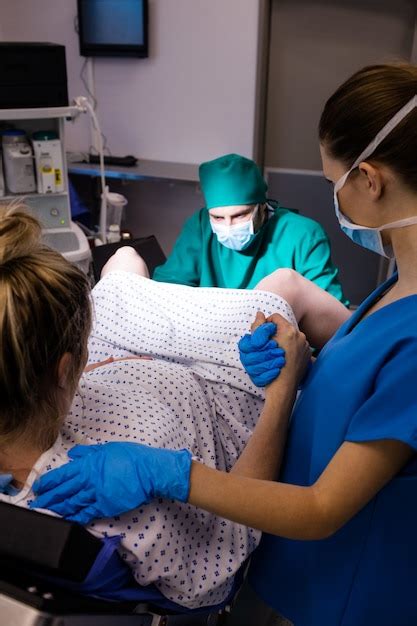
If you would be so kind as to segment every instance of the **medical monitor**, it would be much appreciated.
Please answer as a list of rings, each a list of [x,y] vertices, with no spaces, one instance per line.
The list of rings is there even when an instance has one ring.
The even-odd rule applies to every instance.
[[[148,57],[148,0],[78,0],[78,23],[80,51],[81,56],[132,57]]]

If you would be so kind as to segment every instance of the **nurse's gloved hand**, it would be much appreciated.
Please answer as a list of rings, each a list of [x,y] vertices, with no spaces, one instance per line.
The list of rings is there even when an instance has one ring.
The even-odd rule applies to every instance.
[[[277,378],[285,364],[285,351],[279,347],[276,341],[270,338],[276,334],[277,328],[276,324],[272,322],[266,322],[257,327],[251,334],[245,334],[240,340],[238,344],[240,359],[243,366],[252,381],[256,386],[263,387],[267,385]]]
[[[129,442],[113,442],[101,445],[77,445],[67,452],[72,461],[43,475],[34,485],[34,491],[37,497],[31,504],[31,508],[49,509],[69,520],[85,524],[96,518],[110,517],[118,515],[142,505],[157,497],[180,500],[184,502],[188,500],[191,464],[191,453],[186,450],[176,451],[151,447]]]
[[[7,490],[10,486],[13,480],[13,475],[11,474],[0,474],[0,493],[7,493]]]

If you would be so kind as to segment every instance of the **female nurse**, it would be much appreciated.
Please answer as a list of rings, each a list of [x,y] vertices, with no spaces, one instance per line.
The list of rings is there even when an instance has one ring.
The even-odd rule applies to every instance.
[[[306,376],[289,425],[286,451],[283,456],[285,433],[299,382],[303,374],[302,336],[276,315],[277,331],[275,338],[286,350],[286,364],[279,377],[266,387],[265,411],[234,470],[227,475],[194,462],[187,451],[169,452],[184,463],[181,470],[169,473],[165,460],[166,450],[138,447],[134,462],[139,478],[136,505],[154,496],[171,497],[182,483],[188,489],[188,502],[235,521],[264,530],[265,536],[251,563],[245,597],[250,599],[249,607],[236,608],[235,624],[282,624],[300,626],[408,626],[417,624],[416,564],[417,555],[417,67],[405,64],[365,67],[345,82],[327,102],[318,125],[324,174],[334,186],[335,211],[343,231],[358,244],[395,259],[399,272],[371,294],[328,342]],[[73,461],[77,475],[66,482],[63,467],[40,480],[38,505],[54,507],[54,502],[75,493],[69,509],[82,509],[88,499],[97,504],[110,498],[108,477],[119,468],[115,449],[122,458],[123,443],[106,445]],[[243,362],[251,375],[256,367],[268,368],[268,350],[258,338],[271,324],[257,326],[263,316],[259,315],[251,336],[241,343]],[[107,498],[103,498],[102,480],[106,483]]]
[[[206,287],[252,289],[265,277],[278,268],[294,269],[347,305],[338,277],[338,271],[332,263],[329,240],[321,225],[311,219],[280,206],[266,197],[267,186],[258,167],[255,162],[237,154],[228,154],[201,164],[199,170],[200,185],[205,199],[205,207],[193,214],[186,222],[175,244],[172,252],[164,264],[156,268],[152,277],[156,281]]]

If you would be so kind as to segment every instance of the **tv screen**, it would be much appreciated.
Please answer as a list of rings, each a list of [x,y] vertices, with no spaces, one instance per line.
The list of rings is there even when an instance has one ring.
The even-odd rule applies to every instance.
[[[148,12],[148,0],[78,0],[78,14],[80,55],[85,56],[107,56],[148,57],[148,30],[147,26]]]

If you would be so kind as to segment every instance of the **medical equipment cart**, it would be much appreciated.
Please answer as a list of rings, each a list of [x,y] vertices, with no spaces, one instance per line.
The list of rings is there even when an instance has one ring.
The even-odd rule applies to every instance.
[[[30,140],[35,132],[44,131],[54,132],[60,143],[61,151],[62,171],[56,172],[57,177],[63,177],[60,186],[63,191],[44,193],[11,194],[5,189],[5,195],[0,197],[0,201],[5,202],[20,199],[41,223],[44,243],[62,253],[65,258],[76,264],[87,273],[91,256],[87,239],[81,229],[71,221],[71,214],[69,196],[68,175],[65,148],[64,126],[65,120],[72,120],[80,114],[80,110],[76,106],[62,107],[15,109],[0,109],[0,124],[4,129],[9,128],[23,129]]]

